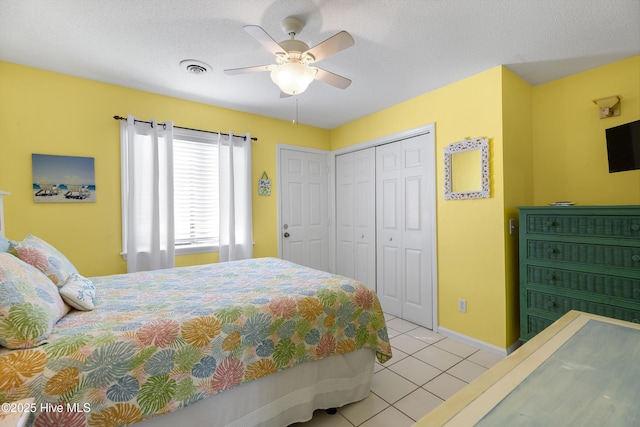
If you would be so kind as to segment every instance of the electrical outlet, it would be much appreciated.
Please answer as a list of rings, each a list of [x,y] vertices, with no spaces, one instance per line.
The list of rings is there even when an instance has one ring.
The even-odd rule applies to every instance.
[[[464,299],[460,298],[458,301],[458,310],[461,312],[466,313],[467,309],[467,303],[466,299]]]

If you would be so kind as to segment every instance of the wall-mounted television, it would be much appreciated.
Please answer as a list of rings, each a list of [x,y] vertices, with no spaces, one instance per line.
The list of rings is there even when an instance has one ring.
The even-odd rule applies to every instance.
[[[610,173],[617,172],[640,169],[640,120],[628,123],[607,129],[606,130],[606,137],[609,171]]]

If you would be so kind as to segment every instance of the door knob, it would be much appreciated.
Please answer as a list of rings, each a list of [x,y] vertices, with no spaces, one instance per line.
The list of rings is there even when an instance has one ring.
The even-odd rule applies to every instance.
[[[286,232],[282,235],[286,238],[290,237],[290,234],[287,232]]]

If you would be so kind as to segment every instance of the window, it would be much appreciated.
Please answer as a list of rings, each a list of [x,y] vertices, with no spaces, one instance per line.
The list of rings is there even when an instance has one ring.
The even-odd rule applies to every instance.
[[[156,132],[150,122],[138,120],[130,116],[128,122],[121,121],[122,246],[122,255],[134,271],[150,268],[141,266],[167,254],[167,260],[174,255],[213,252],[230,249],[229,239],[221,239],[220,224],[226,224],[220,214],[221,204],[219,186],[226,183],[220,177],[220,152],[220,146],[226,147],[227,142],[216,133],[183,128],[173,127],[173,162],[169,163],[163,123],[157,126],[157,146],[153,143]],[[247,184],[250,209],[250,151],[244,150],[249,155],[246,169],[247,183],[240,182],[236,187],[245,188]],[[169,192],[169,185],[173,185],[173,215],[170,215],[170,202],[166,196]],[[227,215],[233,215],[237,225],[246,226],[238,217],[243,215],[230,209]],[[234,236],[238,241],[238,231],[232,230]],[[243,194],[235,198],[243,201]],[[250,223],[246,235],[250,236]],[[241,155],[237,155],[240,160],[245,158]],[[251,218],[250,210],[246,218]],[[238,251],[235,243],[233,250]]]
[[[182,254],[202,252],[217,250],[219,241],[219,182],[218,159],[218,135],[205,132],[178,128],[174,128],[173,136],[174,176],[174,204],[175,244],[176,254]]]

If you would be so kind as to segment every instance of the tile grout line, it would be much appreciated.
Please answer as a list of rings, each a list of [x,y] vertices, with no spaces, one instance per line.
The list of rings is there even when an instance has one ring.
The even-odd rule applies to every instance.
[[[457,343],[455,339],[440,335],[427,328],[425,329],[437,335],[443,337],[432,342],[427,342],[408,334],[419,328],[424,328],[411,322],[395,317],[388,319],[385,315],[385,320],[387,324],[394,319],[398,319],[406,323],[410,323],[413,327],[404,331],[401,331],[389,326],[386,327],[397,334],[389,337],[389,343],[394,338],[404,336],[420,342],[425,345],[417,350],[411,352],[407,352],[391,345],[392,349],[407,355],[391,365],[381,364],[376,361],[376,370],[374,375],[379,373],[384,370],[388,370],[399,377],[404,381],[409,382],[413,388],[410,392],[391,403],[373,391],[369,392],[385,404],[384,408],[368,417],[358,424],[355,424],[346,417],[342,413],[338,412],[343,419],[350,425],[356,427],[362,426],[382,413],[392,407],[401,414],[414,422],[418,421],[395,405],[405,398],[419,390],[420,390],[444,402],[446,399],[439,396],[431,391],[423,388],[428,384],[445,373],[451,377],[466,384],[470,383],[448,371],[459,365],[465,360],[485,371],[490,368],[468,359],[482,350],[467,344],[467,346],[474,349],[471,353],[464,357],[436,345],[448,338]],[[403,375],[393,370],[392,367],[395,363],[399,363],[405,360],[409,361],[412,363],[416,362],[423,363],[438,371],[438,374],[423,384],[419,385]],[[430,347],[434,347],[439,350],[461,359],[444,370],[443,370],[413,355]],[[426,415],[426,413],[419,417]]]
[[[420,341],[427,345],[411,353],[406,352],[398,348],[397,350],[407,354],[407,358],[411,358],[416,361],[426,364],[439,371],[440,373],[424,384],[418,385],[410,379],[394,371],[390,367],[379,364],[382,369],[378,370],[377,373],[383,369],[387,369],[407,381],[416,386],[416,388],[407,394],[398,399],[394,402],[390,403],[386,400],[372,391],[371,393],[388,404],[382,411],[376,413],[359,425],[360,426],[389,408],[392,407],[416,423],[417,420],[397,407],[395,406],[398,402],[420,389],[443,401],[448,400],[424,388],[425,385],[446,373],[452,377],[467,384],[470,383],[447,371],[451,369],[466,360],[471,363],[485,370],[489,368],[467,359],[481,350],[472,346],[475,350],[466,356],[463,357],[448,350],[438,347],[436,344],[446,339],[447,337],[438,340],[431,343],[427,343],[417,338],[411,336],[409,333],[421,327],[419,325],[405,332],[390,328],[399,333],[389,338],[390,342],[392,338],[398,337],[404,335],[407,337]],[[461,358],[460,360],[444,370],[430,364],[414,356],[414,354],[432,346],[451,355]],[[400,359],[405,360],[406,358]]]

